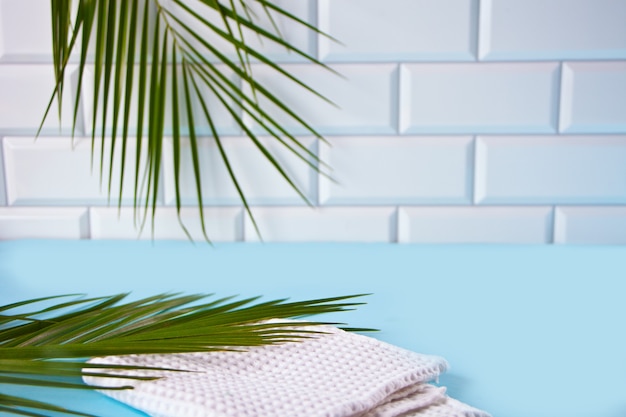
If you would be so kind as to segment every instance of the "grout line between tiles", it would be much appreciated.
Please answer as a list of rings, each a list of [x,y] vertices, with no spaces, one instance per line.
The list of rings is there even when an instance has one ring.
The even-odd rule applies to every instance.
[[[476,200],[476,185],[477,177],[476,179],[477,159],[477,135],[474,135],[472,140],[471,153],[472,151],[471,160],[471,166],[467,168],[472,170],[468,175],[468,180],[470,181],[471,205],[476,206],[477,205]]]
[[[551,217],[551,228],[549,229],[550,233],[548,237],[549,240],[548,240],[547,244],[555,244],[556,226],[556,206],[552,206]]]
[[[399,243],[400,226],[399,217],[399,213],[400,207],[396,206],[394,211],[393,214],[393,218],[392,222],[394,227],[391,228],[390,239],[390,243],[394,243],[395,244]]]
[[[239,233],[237,233],[235,238],[235,242],[245,242],[245,219],[244,219],[246,215],[245,208],[241,207],[239,213],[235,222],[235,230]]]
[[[323,162],[328,163],[321,160],[321,147],[323,146],[320,139],[316,137],[314,144],[314,151],[318,159],[315,163],[317,169],[314,173],[314,179],[315,183],[312,188],[315,192],[314,205],[316,207],[320,207],[321,203],[321,189],[323,180],[321,170],[321,163]]]
[[[310,19],[311,23],[314,27],[319,28],[319,21],[320,23],[319,12],[320,9],[319,4],[319,0],[311,0],[309,8]],[[312,49],[314,52],[314,56],[319,62],[321,57],[320,48],[320,40],[321,34],[314,32],[313,31],[310,35],[313,42]]]
[[[561,134],[561,109],[562,105],[563,83],[563,61],[559,61],[558,76],[557,88],[555,93],[556,97],[556,108],[555,113],[556,121],[555,125],[556,129],[556,134],[559,135]]]
[[[9,206],[9,202],[8,187],[6,161],[4,149],[4,144],[5,138],[0,136],[0,163],[2,167],[2,171],[0,173],[2,177],[3,186],[2,193],[2,197],[4,197],[4,204],[1,205],[7,207]]]
[[[473,41],[474,55],[474,61],[476,62],[480,61],[479,57],[480,49],[480,38],[481,18],[480,20],[481,12],[481,6],[482,0],[476,0],[476,5],[472,17],[475,23],[474,31],[473,33],[474,37]]]
[[[81,237],[81,240],[93,240],[92,237],[92,206],[86,206],[86,215],[85,213],[86,219],[85,217],[86,229],[84,235],[84,237]]]
[[[401,81],[402,77],[401,72],[402,67],[401,63],[397,63],[396,69],[395,82],[392,89],[395,95],[393,103],[394,108],[390,109],[394,112],[394,119],[393,123],[397,136],[401,135],[401,120],[400,114],[402,110],[401,105]]]

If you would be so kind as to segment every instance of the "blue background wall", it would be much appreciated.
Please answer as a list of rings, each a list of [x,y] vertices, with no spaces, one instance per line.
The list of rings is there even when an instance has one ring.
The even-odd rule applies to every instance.
[[[624,417],[626,413],[626,338],[623,331],[626,314],[626,247],[591,245],[412,245],[323,243],[283,244],[219,244],[213,248],[181,242],[60,241],[26,240],[0,243],[0,305],[30,297],[83,292],[93,296],[132,292],[131,298],[167,292],[215,293],[218,297],[237,294],[241,297],[263,295],[265,300],[287,297],[296,300],[360,293],[373,293],[363,299],[368,305],[324,319],[382,329],[371,336],[417,352],[443,356],[452,367],[439,379],[452,397],[488,411],[495,417]],[[20,394],[27,393],[105,416],[136,416],[94,394],[81,396],[75,392],[58,393],[27,391],[22,386]]]

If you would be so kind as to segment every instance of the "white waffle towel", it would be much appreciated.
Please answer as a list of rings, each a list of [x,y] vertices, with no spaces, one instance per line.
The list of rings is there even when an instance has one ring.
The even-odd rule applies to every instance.
[[[419,354],[364,336],[346,332],[331,326],[316,326],[316,330],[325,332],[300,341],[250,348],[243,352],[225,351],[183,354],[118,356],[92,359],[90,363],[134,365],[186,370],[194,372],[160,372],[163,378],[150,381],[132,381],[133,390],[103,391],[107,395],[156,417],[412,417],[489,417],[489,415],[445,396],[445,389],[428,384],[447,368],[445,360],[439,357]],[[127,380],[86,377],[85,382],[94,385],[129,384]],[[134,375],[143,374],[134,370]]]

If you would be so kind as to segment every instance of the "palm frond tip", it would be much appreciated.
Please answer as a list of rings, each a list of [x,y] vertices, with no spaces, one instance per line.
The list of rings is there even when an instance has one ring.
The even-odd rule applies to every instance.
[[[314,26],[267,0],[130,0],[122,2],[115,0],[51,0],[53,39],[53,56],[56,84],[43,120],[52,112],[54,99],[59,103],[59,115],[72,55],[79,56],[74,76],[76,85],[72,132],[76,132],[81,122],[80,107],[85,106],[84,123],[92,143],[92,163],[98,166],[103,188],[122,205],[124,195],[124,178],[130,176],[136,224],[143,227],[147,219],[154,219],[165,155],[164,139],[171,136],[174,198],[180,223],[186,234],[190,236],[180,217],[182,189],[180,172],[184,152],[192,162],[192,180],[195,184],[195,197],[203,232],[207,238],[202,210],[205,198],[202,183],[202,170],[198,158],[200,136],[205,133],[214,138],[219,147],[219,154],[247,212],[254,219],[245,191],[220,142],[220,130],[216,123],[217,114],[225,113],[243,134],[251,139],[260,153],[300,197],[306,200],[306,194],[265,144],[256,137],[266,135],[310,167],[327,176],[326,165],[279,122],[286,117],[311,136],[324,139],[315,129],[254,76],[254,65],[268,67],[278,76],[325,100],[319,93],[268,57],[261,48],[251,46],[250,39],[261,39],[261,44],[273,43],[309,62],[333,71],[313,56],[285,40],[278,29],[277,18],[321,34]],[[85,86],[91,86],[91,97],[81,96]],[[259,19],[263,16],[267,17],[269,29]],[[117,196],[112,192],[117,182]],[[189,137],[189,141],[182,141],[181,136]]]

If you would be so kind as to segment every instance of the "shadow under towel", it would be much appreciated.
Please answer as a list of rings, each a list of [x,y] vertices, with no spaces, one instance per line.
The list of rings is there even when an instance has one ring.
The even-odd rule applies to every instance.
[[[158,375],[163,378],[147,381],[130,380],[135,389],[123,390],[103,390],[105,394],[156,417],[429,417],[490,417],[488,414],[446,396],[444,388],[428,384],[448,368],[444,358],[416,353],[364,336],[346,332],[331,326],[315,326],[313,330],[322,332],[298,341],[248,348],[244,351],[221,351],[197,353],[154,355],[133,355],[92,359],[89,363],[145,366],[186,370],[190,372],[115,371],[135,375]],[[84,377],[87,384],[103,386],[128,385],[129,381],[102,377]]]

